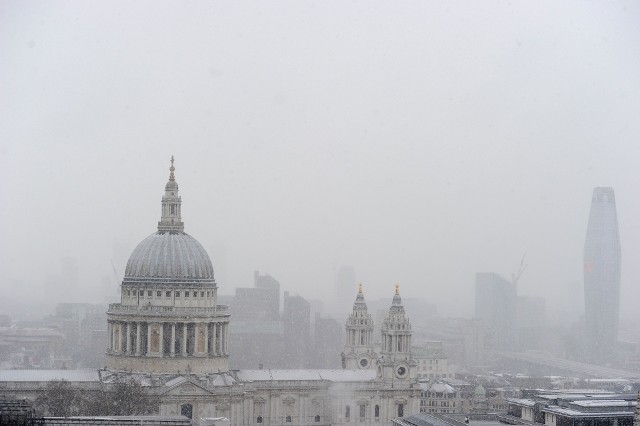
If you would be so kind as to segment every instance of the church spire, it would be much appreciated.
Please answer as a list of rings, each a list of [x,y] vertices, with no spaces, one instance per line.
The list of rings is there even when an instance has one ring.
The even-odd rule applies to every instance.
[[[184,224],[181,219],[181,198],[178,192],[178,185],[175,178],[174,156],[172,155],[170,160],[171,164],[170,169],[169,180],[165,186],[165,193],[162,199],[162,208],[161,219],[158,223],[158,232],[162,233],[169,232],[173,233],[184,232]]]

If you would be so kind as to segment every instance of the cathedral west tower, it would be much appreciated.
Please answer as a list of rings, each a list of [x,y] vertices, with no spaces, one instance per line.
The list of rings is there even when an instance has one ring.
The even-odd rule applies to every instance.
[[[161,203],[162,207],[158,231],[145,239],[135,248],[126,265],[125,276],[121,285],[121,303],[109,304],[108,319],[109,342],[107,352],[107,368],[116,371],[127,371],[151,373],[207,373],[228,371],[228,337],[229,315],[227,307],[217,305],[217,286],[211,261],[205,250],[196,239],[185,233],[181,215],[181,201],[175,176],[174,160],[172,156],[169,177]]]
[[[342,354],[341,353],[343,369],[355,370],[356,369],[369,369],[374,368],[374,362],[378,355],[374,352],[372,339],[374,326],[372,317],[368,312],[367,305],[364,298],[362,284],[360,284],[358,290],[357,296],[353,306],[353,310],[346,322],[346,340],[344,350]]]
[[[387,316],[384,321],[381,328],[382,345],[379,358],[377,362],[378,366],[377,374],[379,379],[393,380],[416,380],[416,375],[417,363],[412,359],[410,350],[411,346],[412,329],[409,319],[405,317],[405,312],[400,295],[399,289],[399,285],[396,285],[393,300]]]

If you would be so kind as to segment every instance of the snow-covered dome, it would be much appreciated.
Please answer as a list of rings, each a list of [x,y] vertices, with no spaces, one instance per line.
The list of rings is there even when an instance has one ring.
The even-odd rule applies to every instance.
[[[451,386],[445,383],[439,382],[437,382],[432,385],[429,389],[430,392],[439,393],[449,394],[453,394],[457,391]]]
[[[127,263],[123,283],[160,282],[164,284],[168,283],[196,285],[215,285],[212,263],[206,251],[197,240],[184,232],[184,224],[181,217],[181,199],[174,173],[174,160],[172,155],[169,180],[165,186],[165,193],[162,199],[161,219],[158,223],[158,231],[145,239],[135,248]]]
[[[183,232],[165,232],[159,231],[143,240],[134,250],[127,263],[124,281],[139,281],[156,280],[164,282],[207,283],[214,281],[214,273],[211,261],[206,251],[196,239]]]

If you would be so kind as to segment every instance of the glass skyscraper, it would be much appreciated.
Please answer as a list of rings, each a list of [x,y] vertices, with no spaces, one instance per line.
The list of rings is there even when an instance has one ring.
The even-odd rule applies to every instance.
[[[584,250],[584,288],[586,327],[586,343],[587,357],[592,363],[605,364],[612,359],[617,341],[619,316],[621,253],[614,190],[605,186],[594,188]]]

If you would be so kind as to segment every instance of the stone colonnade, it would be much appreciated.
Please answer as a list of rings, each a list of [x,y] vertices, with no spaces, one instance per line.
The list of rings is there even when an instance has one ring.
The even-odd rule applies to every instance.
[[[228,356],[228,322],[206,322],[124,321],[108,320],[108,326],[109,344],[108,353],[116,355],[170,357],[205,356]]]
[[[406,334],[396,335],[391,335],[382,333],[382,347],[383,351],[392,352],[409,352],[410,348],[411,336]]]

